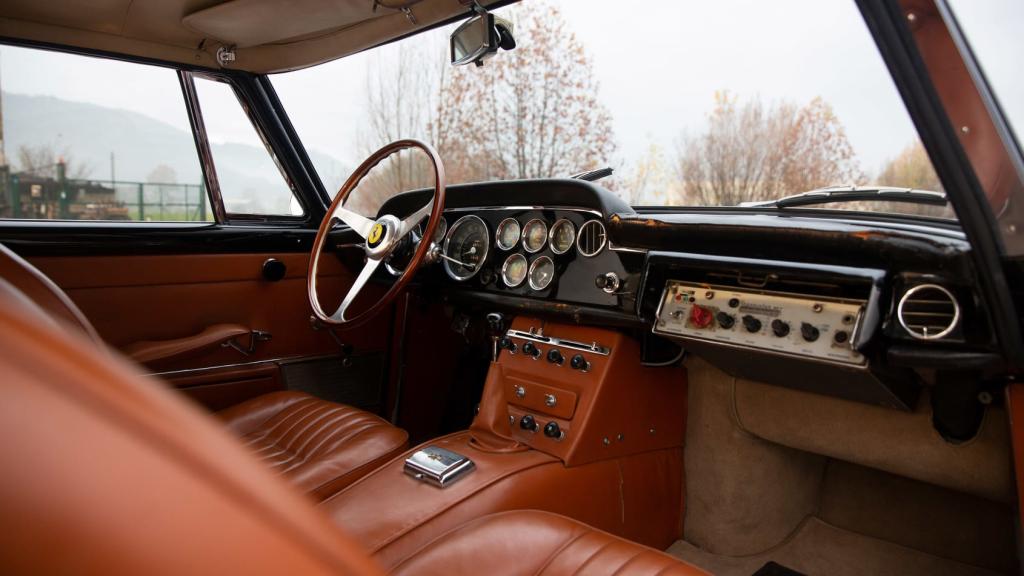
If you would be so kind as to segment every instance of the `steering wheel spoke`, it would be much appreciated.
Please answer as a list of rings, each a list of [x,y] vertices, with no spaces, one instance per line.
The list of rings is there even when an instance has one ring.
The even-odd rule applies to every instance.
[[[339,307],[331,316],[331,320],[338,322],[345,322],[348,320],[345,316],[346,311],[368,282],[380,264],[382,260],[371,259],[367,259],[366,263],[347,293]]]
[[[329,217],[338,219],[347,225],[364,239],[369,237],[374,221],[348,209],[340,203],[335,206]]]
[[[433,207],[433,202],[427,204],[412,214],[401,221],[398,234],[399,237],[403,237],[414,229],[419,223],[430,215]]]

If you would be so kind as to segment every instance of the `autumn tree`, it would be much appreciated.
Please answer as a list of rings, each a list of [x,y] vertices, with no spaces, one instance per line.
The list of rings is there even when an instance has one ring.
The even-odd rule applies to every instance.
[[[444,86],[433,128],[443,158],[451,164],[452,180],[515,179],[564,176],[606,165],[615,150],[611,116],[599,97],[599,88],[590,58],[557,7],[543,2],[533,2],[512,7],[508,15],[514,21],[518,47],[514,51],[498,53],[481,67],[467,66],[454,69]]]
[[[741,104],[735,96],[721,92],[715,94],[715,105],[704,131],[694,135],[684,134],[679,141],[676,171],[686,203],[704,205],[734,205],[748,201],[765,200],[829,185],[855,183],[863,178],[842,125],[829,104],[817,97],[801,107],[789,101],[767,106],[756,98]]]
[[[888,161],[876,178],[877,184],[884,186],[905,187],[920,190],[943,191],[943,187],[921,142],[916,140],[909,144],[894,158]],[[889,202],[868,206],[858,203],[859,208],[901,213],[950,218],[956,218],[950,205],[940,206]]]

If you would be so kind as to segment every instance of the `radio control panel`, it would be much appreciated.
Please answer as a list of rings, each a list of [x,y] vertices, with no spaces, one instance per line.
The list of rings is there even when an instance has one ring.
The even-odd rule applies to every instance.
[[[663,291],[653,331],[659,334],[716,342],[729,345],[852,365],[865,365],[866,358],[852,347],[852,342],[863,312],[864,302],[851,300],[820,299],[796,295],[751,291],[734,288],[691,284],[670,280]]]

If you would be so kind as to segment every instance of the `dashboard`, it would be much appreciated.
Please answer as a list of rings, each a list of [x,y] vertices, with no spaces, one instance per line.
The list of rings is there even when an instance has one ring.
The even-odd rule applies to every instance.
[[[999,361],[985,308],[973,286],[969,244],[956,225],[858,216],[817,215],[811,211],[689,209],[685,210],[633,209],[604,188],[577,180],[532,180],[452,186],[448,189],[443,229],[434,236],[433,264],[422,268],[416,281],[441,291],[446,302],[469,309],[566,316],[579,323],[621,326],[642,338],[645,363],[675,361],[684,353],[696,353],[733,375],[904,410],[914,406],[926,370],[971,366],[984,371]],[[419,191],[394,197],[381,212],[407,214],[426,201],[430,191]]]

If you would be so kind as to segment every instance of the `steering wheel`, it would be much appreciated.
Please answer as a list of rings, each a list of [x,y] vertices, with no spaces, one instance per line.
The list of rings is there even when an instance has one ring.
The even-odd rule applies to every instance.
[[[315,317],[325,324],[337,326],[354,326],[371,318],[394,299],[414,275],[430,248],[432,238],[442,217],[445,197],[445,177],[443,165],[438,154],[429,144],[413,139],[405,139],[390,143],[371,155],[357,168],[340,189],[319,227],[310,258],[307,279],[308,297]],[[368,173],[379,163],[393,154],[412,148],[422,150],[431,162],[434,174],[433,200],[403,219],[391,214],[380,215],[376,220],[365,217],[345,207],[346,199]],[[365,264],[334,314],[326,314],[320,305],[317,290],[318,269],[323,247],[330,231],[339,219],[364,239]],[[430,216],[421,240],[407,266],[388,291],[375,304],[352,318],[346,312],[378,268],[400,244],[401,239],[414,230],[421,221]]]

